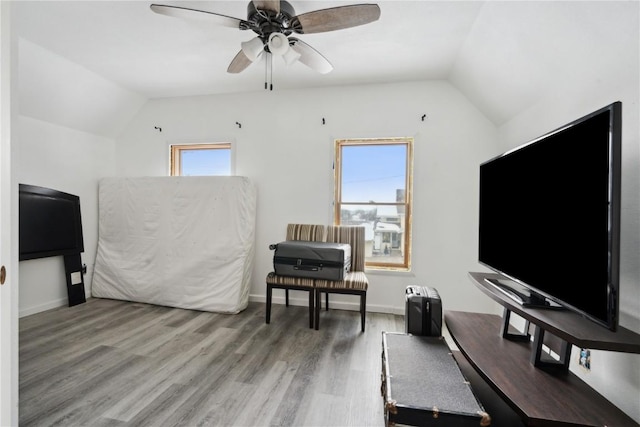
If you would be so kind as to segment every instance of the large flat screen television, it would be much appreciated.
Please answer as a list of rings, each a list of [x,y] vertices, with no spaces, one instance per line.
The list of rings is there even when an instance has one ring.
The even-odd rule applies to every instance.
[[[612,330],[616,329],[618,320],[620,183],[621,103],[615,102],[521,146],[480,164],[479,223],[479,262],[507,279],[489,282],[522,304],[558,306],[573,310]]]
[[[62,255],[69,255],[78,254],[84,251],[80,204],[80,200],[78,196],[47,188],[31,185],[19,184],[19,261]]]

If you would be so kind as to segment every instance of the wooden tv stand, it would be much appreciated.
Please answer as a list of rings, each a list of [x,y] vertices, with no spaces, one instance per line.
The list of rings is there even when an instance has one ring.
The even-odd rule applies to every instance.
[[[532,343],[528,340],[510,340],[502,337],[501,332],[503,321],[498,315],[449,311],[445,313],[446,326],[461,352],[479,374],[518,414],[526,425],[537,426],[564,426],[575,425],[598,426],[635,426],[636,422],[571,372],[565,371],[553,372],[535,367],[530,361]],[[486,283],[483,279],[500,277],[489,273],[470,273],[472,280],[481,290],[508,310],[513,311],[536,326],[574,345],[586,348],[635,353],[640,353],[640,335],[624,328],[618,328],[618,332],[613,332],[573,312],[530,308],[524,308]]]

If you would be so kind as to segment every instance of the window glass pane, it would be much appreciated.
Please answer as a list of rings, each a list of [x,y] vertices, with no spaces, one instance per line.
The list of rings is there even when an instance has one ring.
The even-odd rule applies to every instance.
[[[411,265],[411,219],[412,153],[413,139],[409,138],[336,140],[336,181],[335,194],[339,198],[335,200],[334,223],[346,225],[360,225],[365,227],[366,252],[365,259],[367,267],[372,268],[409,270]]]
[[[390,144],[386,145],[342,145],[342,201],[365,202],[391,202],[404,201],[406,181],[407,144]]]
[[[361,225],[365,227],[365,262],[370,263],[398,264],[402,265],[405,261],[406,218],[404,205],[343,205],[340,211],[341,219],[340,223],[344,225]]]
[[[181,176],[188,176],[224,175],[230,175],[230,167],[231,161],[230,159],[231,149],[190,149],[188,150],[181,150]]]

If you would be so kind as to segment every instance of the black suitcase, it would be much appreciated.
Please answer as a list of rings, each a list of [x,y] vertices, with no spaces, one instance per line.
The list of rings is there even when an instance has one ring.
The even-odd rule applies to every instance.
[[[430,336],[441,336],[443,317],[441,299],[436,289],[431,287],[411,286],[407,286],[405,294],[406,305],[405,310],[405,332],[413,335]]]
[[[382,332],[382,381],[381,390],[384,405],[385,425],[441,426],[445,427],[490,426],[491,419],[475,396],[468,381],[464,377],[443,337],[428,337]]]
[[[338,281],[343,280],[351,265],[351,248],[350,244],[303,241],[285,241],[269,247],[275,250],[273,262],[275,274],[279,275]]]

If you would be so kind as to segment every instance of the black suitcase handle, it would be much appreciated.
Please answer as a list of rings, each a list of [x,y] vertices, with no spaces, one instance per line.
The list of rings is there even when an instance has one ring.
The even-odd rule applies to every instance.
[[[318,271],[322,269],[322,267],[307,265],[296,265],[292,268],[295,270],[310,271]]]
[[[319,269],[323,269],[323,267],[332,268],[349,268],[351,264],[344,264],[339,262],[333,261],[325,261],[319,262],[316,260],[296,258],[282,257],[274,256],[274,263],[277,263],[285,265],[291,265],[295,267],[300,267],[301,270],[317,271]],[[315,270],[311,270],[311,268],[315,268]]]

